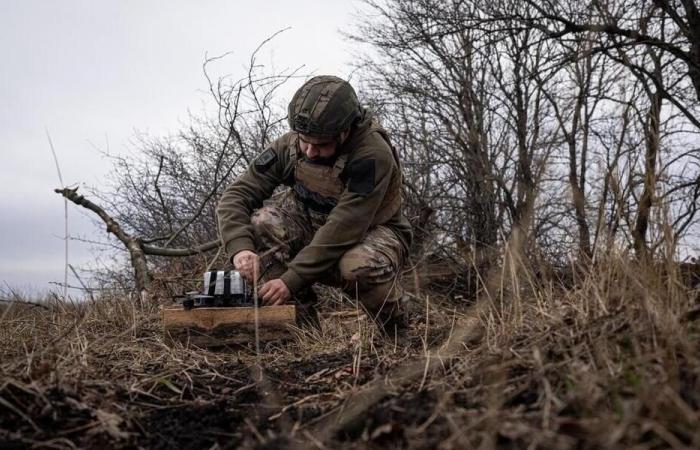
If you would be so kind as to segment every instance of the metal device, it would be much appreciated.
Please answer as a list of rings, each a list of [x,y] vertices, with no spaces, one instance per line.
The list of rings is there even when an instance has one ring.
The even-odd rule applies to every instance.
[[[213,270],[204,273],[203,280],[203,291],[198,291],[188,292],[184,301],[182,302],[184,309],[189,310],[194,308],[211,307],[222,307],[253,306],[254,302],[248,284],[238,270],[222,271]]]

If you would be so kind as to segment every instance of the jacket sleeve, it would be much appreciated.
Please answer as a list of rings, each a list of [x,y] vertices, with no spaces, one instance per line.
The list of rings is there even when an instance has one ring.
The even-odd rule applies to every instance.
[[[346,187],[337,204],[329,214],[325,224],[318,229],[309,245],[303,248],[288,265],[288,270],[280,277],[293,293],[315,281],[336,264],[344,253],[363,239],[371,225],[386,194],[392,178],[398,170],[390,150],[382,148],[376,149],[366,148],[359,151],[348,166],[349,178]],[[372,172],[374,177],[367,179]]]
[[[250,224],[250,217],[254,210],[260,208],[265,200],[271,196],[276,187],[280,185],[289,176],[290,168],[290,160],[288,148],[289,136],[285,134],[274,142],[266,150],[259,154],[246,171],[233,183],[226,188],[217,207],[217,215],[222,242],[228,255],[232,256],[243,250],[255,251],[252,228]]]

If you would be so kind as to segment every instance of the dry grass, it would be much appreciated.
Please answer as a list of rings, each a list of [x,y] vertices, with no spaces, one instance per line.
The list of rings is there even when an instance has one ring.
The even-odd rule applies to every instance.
[[[415,315],[409,335],[400,340],[378,336],[374,327],[347,301],[340,302],[334,293],[325,293],[323,328],[318,332],[298,331],[290,342],[267,343],[258,367],[253,347],[204,350],[164,344],[155,308],[141,310],[125,299],[112,298],[76,305],[48,302],[48,309],[16,303],[0,310],[0,443],[9,448],[41,447],[64,448],[90,447],[197,448],[247,447],[342,448],[685,448],[700,447],[700,354],[697,300],[674,266],[643,267],[622,256],[613,256],[587,271],[580,270],[568,287],[534,276],[507,258],[502,270],[489,276],[479,298],[469,306],[458,306],[450,299],[423,293],[414,302]]]

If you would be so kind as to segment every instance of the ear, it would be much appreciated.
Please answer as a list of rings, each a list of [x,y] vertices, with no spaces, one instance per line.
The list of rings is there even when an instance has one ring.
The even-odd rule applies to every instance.
[[[350,134],[350,129],[346,129],[348,130],[342,131],[339,135],[339,144],[341,145],[346,141]]]

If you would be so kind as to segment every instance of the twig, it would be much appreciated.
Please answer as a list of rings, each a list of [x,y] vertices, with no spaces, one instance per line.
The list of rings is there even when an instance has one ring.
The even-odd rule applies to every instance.
[[[18,415],[26,421],[33,427],[36,432],[40,432],[40,429],[32,419],[24,413],[9,402],[4,399],[0,396],[0,405],[4,405],[6,407],[11,411]]]
[[[80,277],[77,272],[72,265],[69,264],[68,266],[73,273],[76,278],[83,288],[88,294],[88,295],[93,303],[95,300],[91,289],[87,287]]]
[[[2,301],[10,303],[24,303],[35,306],[44,308],[48,310],[49,309],[47,306],[37,303],[29,301],[24,299],[5,281],[4,283],[6,287],[9,292],[15,299],[2,299]]]
[[[69,235],[68,222],[68,204],[67,199],[64,199],[64,221],[65,227],[64,231],[65,253],[64,278],[64,286],[67,286],[68,282],[68,272],[69,250],[68,239]],[[63,180],[56,152],[47,128],[45,128],[47,138],[54,160],[59,180],[61,187],[65,189],[65,184]],[[63,295],[64,301],[67,296],[67,287],[64,287]]]
[[[226,173],[222,178],[222,179],[215,182],[214,186],[207,196],[202,200],[198,209],[190,218],[187,222],[186,222],[174,233],[167,240],[164,245],[165,248],[172,243],[182,232],[198,218],[208,203],[209,200],[215,195],[219,188],[236,166],[240,160],[240,155],[230,166]],[[232,132],[229,132],[229,135],[226,140],[218,159],[217,165],[217,169],[226,152]]]
[[[154,188],[167,219],[169,231],[172,233],[172,221],[169,209],[166,206],[161,190],[159,186],[159,179],[162,172],[164,160],[164,155],[160,155],[158,171],[154,181]]]
[[[68,286],[67,284],[68,289],[73,289],[83,291],[93,291],[97,290],[104,291],[112,290],[113,289],[99,288],[86,288],[82,286],[77,286],[69,284]],[[55,286],[64,287],[64,284],[60,282],[51,281],[47,283]]]
[[[196,255],[220,248],[221,244],[220,240],[213,240],[195,247],[187,248],[178,248],[180,249],[159,247],[148,245],[141,245],[145,254],[156,256],[171,257],[180,257]]]
[[[51,310],[46,305],[24,300],[15,300],[0,298],[0,302],[11,303],[16,303],[25,304],[30,306],[43,308],[47,310]]]

